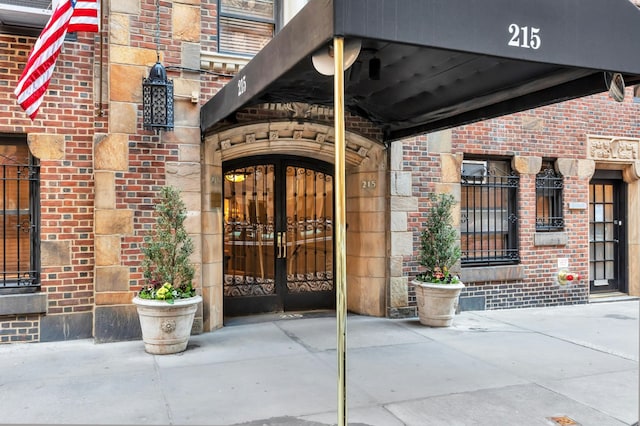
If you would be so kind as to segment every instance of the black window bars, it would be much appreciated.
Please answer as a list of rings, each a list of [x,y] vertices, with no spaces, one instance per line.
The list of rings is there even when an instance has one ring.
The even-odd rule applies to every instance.
[[[509,264],[515,264],[519,262],[517,199],[519,183],[519,176],[510,170],[508,162],[504,161],[464,161],[461,179],[461,244],[462,254],[461,263],[465,266],[479,266]]]
[[[536,231],[550,232],[557,231],[561,231],[564,229],[563,204],[563,188],[564,186],[563,177],[556,172],[551,163],[545,162],[540,173],[536,177]]]
[[[40,264],[40,244],[39,178],[40,168],[36,162],[31,161],[29,164],[0,164],[1,208],[0,228],[3,236],[1,244],[0,260],[2,264],[2,271],[0,277],[0,293],[13,292],[21,290],[26,292],[35,291],[40,287],[40,280],[39,272]],[[3,156],[4,163],[12,161],[11,157]]]

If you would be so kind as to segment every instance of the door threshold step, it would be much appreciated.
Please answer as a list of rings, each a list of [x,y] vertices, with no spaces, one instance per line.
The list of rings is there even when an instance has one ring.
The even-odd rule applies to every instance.
[[[330,310],[318,309],[320,310],[300,311],[277,312],[239,316],[226,316],[224,319],[224,326],[244,325],[295,319],[316,318],[335,316],[335,310]]]
[[[625,293],[612,291],[614,292],[607,292],[591,294],[589,297],[589,303],[601,303],[605,302],[626,301],[638,300],[639,298],[636,296],[631,296]]]

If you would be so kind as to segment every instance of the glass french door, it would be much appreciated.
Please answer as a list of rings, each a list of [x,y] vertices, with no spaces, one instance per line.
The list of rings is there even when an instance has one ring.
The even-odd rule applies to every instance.
[[[318,162],[309,162],[301,159],[277,157],[262,157],[228,164],[224,168],[224,280],[223,287],[225,316],[259,313],[330,308],[335,306],[333,220],[333,179],[330,165]]]
[[[619,181],[605,180],[593,180],[590,184],[589,228],[590,254],[590,293],[618,291],[625,291],[624,259],[625,237],[624,205],[621,195],[621,185]]]

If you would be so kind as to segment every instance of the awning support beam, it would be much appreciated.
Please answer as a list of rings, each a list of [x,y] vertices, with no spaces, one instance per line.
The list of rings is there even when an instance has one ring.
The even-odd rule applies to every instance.
[[[346,352],[346,314],[347,310],[346,301],[346,218],[345,207],[346,201],[345,186],[345,153],[346,149],[345,134],[344,101],[344,65],[343,61],[344,49],[344,39],[336,36],[333,41],[334,67],[334,116],[335,138],[335,203],[336,207],[334,216],[336,243],[336,299],[338,374],[338,426],[347,426]]]

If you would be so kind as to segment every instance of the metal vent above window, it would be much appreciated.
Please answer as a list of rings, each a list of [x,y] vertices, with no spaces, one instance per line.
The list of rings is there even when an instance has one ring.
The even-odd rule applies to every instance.
[[[462,175],[465,180],[467,184],[477,184],[479,185],[485,183],[488,171],[487,161],[483,161],[465,160],[462,166]]]

